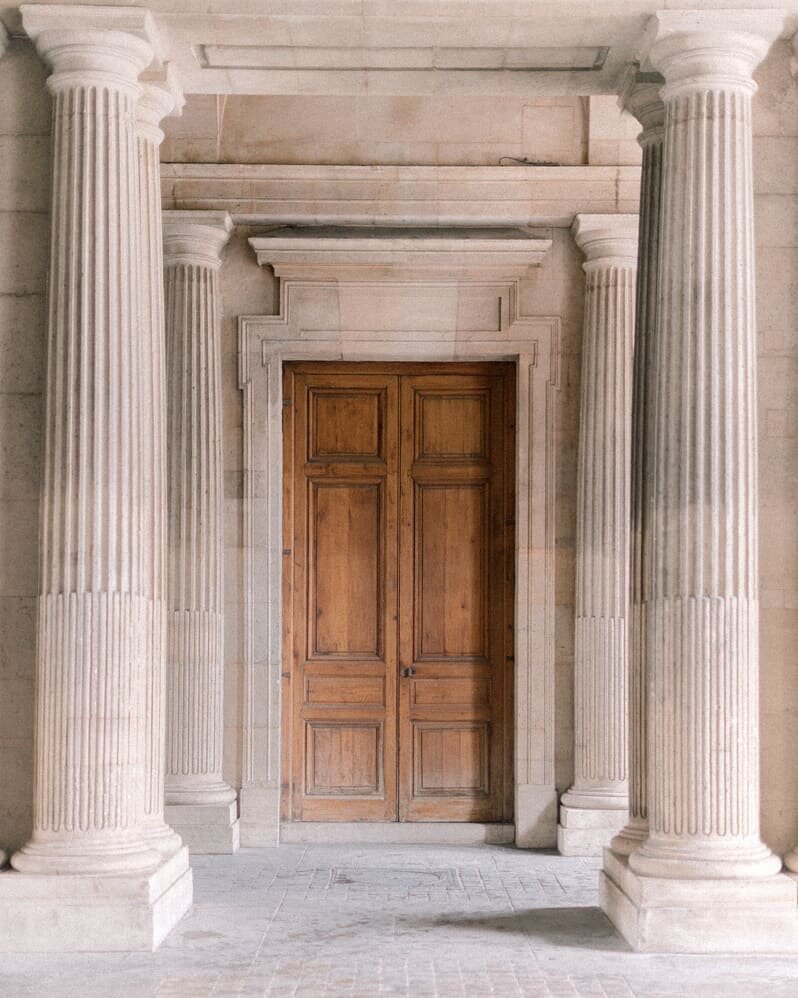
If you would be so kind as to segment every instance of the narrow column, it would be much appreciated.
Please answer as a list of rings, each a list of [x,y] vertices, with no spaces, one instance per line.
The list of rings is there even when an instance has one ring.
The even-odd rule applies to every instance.
[[[172,67],[148,74],[143,81],[143,91],[137,106],[137,135],[139,162],[139,199],[141,214],[141,270],[143,358],[143,395],[140,409],[142,439],[155,441],[155,445],[144,453],[144,500],[150,531],[144,553],[145,565],[144,582],[152,602],[152,617],[148,622],[145,696],[144,801],[143,831],[146,840],[163,854],[171,854],[181,846],[181,838],[164,822],[166,631],[167,625],[166,447],[165,345],[162,217],[159,148],[164,136],[159,124],[166,115],[181,111],[184,100]]]
[[[138,267],[138,191],[135,109],[140,90],[137,78],[153,57],[152,45],[136,32],[90,30],[53,23],[53,8],[26,8],[25,27],[53,69],[47,85],[54,97],[52,194],[45,439],[41,507],[36,709],[34,828],[32,840],[11,859],[16,870],[35,873],[119,873],[152,869],[161,857],[146,846],[142,834],[142,740],[147,623],[153,605],[143,574],[144,549],[151,539],[142,490],[144,453],[155,441],[142,438],[139,414],[143,394]]]
[[[558,847],[564,855],[597,855],[626,821],[628,810],[627,765],[627,695],[626,660],[629,560],[631,373],[634,321],[638,218],[634,215],[577,215],[573,228],[575,239],[585,255],[586,286],[582,362],[577,495],[575,681],[575,780],[561,801]]]
[[[602,906],[634,946],[646,950],[753,952],[794,951],[798,946],[796,884],[779,872],[781,863],[762,842],[759,833],[756,352],[751,107],[753,72],[782,26],[778,12],[673,12],[657,15],[652,24],[650,62],[664,77],[665,132],[663,152],[662,227],[653,379],[652,500],[644,544],[652,560],[645,642],[648,667],[648,787],[649,835],[614,878],[603,874]]]
[[[235,852],[239,837],[235,792],[222,778],[223,725],[223,510],[220,313],[218,295],[219,258],[233,225],[225,212],[164,212],[168,402],[167,406],[168,462],[168,598],[169,607],[167,701],[166,817],[195,852]]]
[[[632,395],[631,470],[631,593],[629,619],[628,670],[629,820],[619,835],[613,838],[610,848],[618,854],[627,855],[640,845],[648,833],[647,782],[647,713],[645,631],[645,615],[650,589],[650,534],[645,526],[651,515],[653,384],[657,281],[660,235],[664,106],[659,94],[663,81],[658,75],[635,73],[621,99],[622,106],[636,117],[642,126],[639,142],[643,153],[641,179],[639,237]]]

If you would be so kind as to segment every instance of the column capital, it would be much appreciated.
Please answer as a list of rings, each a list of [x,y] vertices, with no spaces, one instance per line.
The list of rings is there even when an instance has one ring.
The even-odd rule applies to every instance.
[[[631,65],[625,76],[618,102],[620,108],[633,116],[640,124],[643,130],[638,138],[639,145],[644,146],[653,141],[661,141],[664,134],[664,105],[661,95],[664,79],[659,73],[641,72],[638,65]]]
[[[223,211],[188,211],[170,210],[163,213],[164,251],[164,262],[166,267],[180,264],[199,265],[218,269],[221,264],[220,254],[235,226],[229,214]]]
[[[42,58],[52,66],[53,72],[48,80],[48,88],[53,91],[72,86],[95,84],[138,93],[138,76],[156,58],[161,59],[161,43],[152,14],[144,8],[55,4],[23,4],[20,8],[23,26]]]
[[[628,266],[637,266],[638,226],[638,214],[580,214],[575,215],[571,230],[577,244],[584,254],[586,259],[584,266],[585,270],[600,263],[605,266],[613,262],[624,264]]]
[[[142,93],[137,106],[137,125],[139,134],[159,145],[163,139],[163,133],[160,128],[161,121],[167,116],[181,116],[185,103],[185,99],[177,71],[173,63],[165,63],[161,67],[149,69],[141,79]]]
[[[666,81],[662,91],[663,101],[679,93],[722,88],[754,93],[756,87],[752,75],[772,44],[784,31],[785,11],[776,9],[752,10],[672,10],[657,12],[648,23],[644,48],[648,66],[662,73]]]

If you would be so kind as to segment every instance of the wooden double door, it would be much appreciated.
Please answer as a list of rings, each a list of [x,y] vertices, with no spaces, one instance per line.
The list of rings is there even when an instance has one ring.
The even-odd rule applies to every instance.
[[[502,821],[511,818],[512,790],[514,368],[511,364],[392,364],[293,363],[284,370],[285,543],[284,558],[284,819],[321,821]]]

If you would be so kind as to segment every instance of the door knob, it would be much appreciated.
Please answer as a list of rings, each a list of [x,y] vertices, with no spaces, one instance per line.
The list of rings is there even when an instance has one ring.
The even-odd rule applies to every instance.
[[[415,675],[415,669],[412,667],[407,667],[402,669],[401,674],[404,678],[411,677]]]

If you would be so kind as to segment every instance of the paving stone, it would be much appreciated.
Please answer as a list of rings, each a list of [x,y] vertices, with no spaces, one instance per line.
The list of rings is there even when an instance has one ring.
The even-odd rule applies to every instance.
[[[403,996],[407,998],[652,998],[794,998],[798,993],[798,961],[793,959],[633,954],[597,906],[598,861],[496,847],[360,846],[287,846],[269,850],[243,850],[235,856],[194,856],[195,906],[156,953],[53,956],[6,955],[0,970],[0,995],[13,998],[287,998]]]

